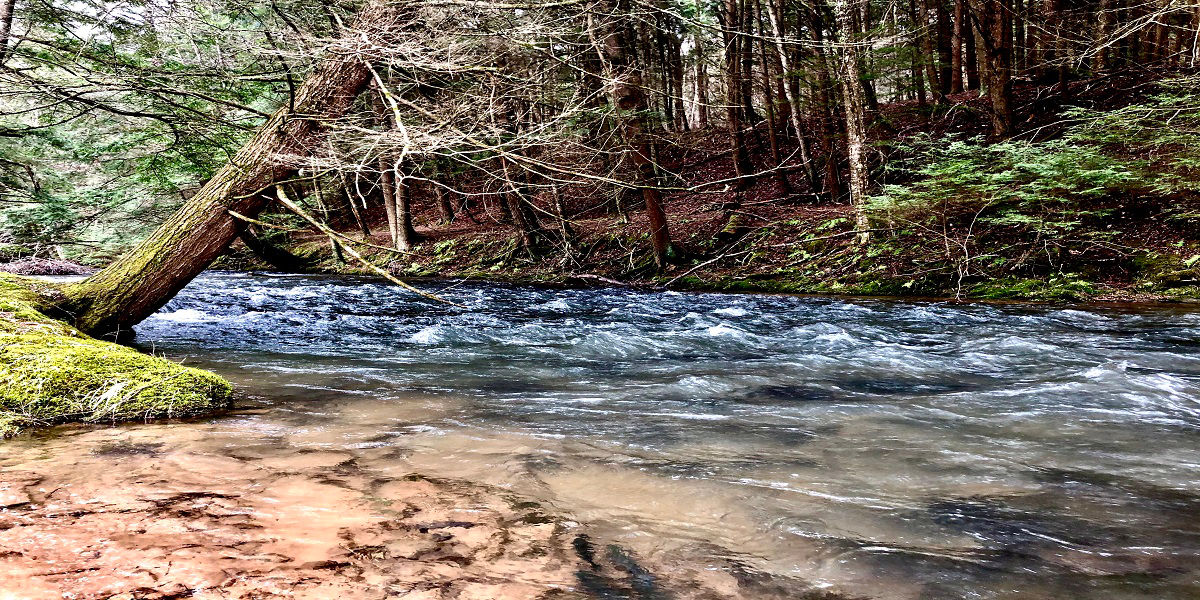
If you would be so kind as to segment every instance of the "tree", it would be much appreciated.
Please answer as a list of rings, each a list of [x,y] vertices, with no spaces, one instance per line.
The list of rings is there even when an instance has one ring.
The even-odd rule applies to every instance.
[[[748,154],[742,117],[745,113],[745,103],[742,71],[744,67],[741,48],[749,42],[740,30],[741,20],[741,2],[737,0],[724,0],[724,9],[721,13],[721,30],[724,43],[724,54],[727,124],[730,136],[730,151],[735,170],[736,180],[733,187],[737,190],[743,190],[752,183],[753,167]]]
[[[15,10],[16,0],[0,0],[0,66],[3,66],[7,59],[8,55],[10,37],[15,14]]]
[[[991,135],[994,140],[1006,139],[1012,134],[1014,125],[1012,75],[1012,35],[1011,20],[1004,0],[970,0],[972,12],[971,17],[980,35],[987,67],[986,72],[988,96],[991,102]]]
[[[387,35],[403,21],[402,11],[382,0],[374,0],[363,9],[343,37],[329,46],[323,59],[296,92],[294,101],[276,111],[248,142],[203,188],[143,242],[88,280],[65,288],[67,301],[60,307],[82,331],[100,335],[120,335],[162,306],[215,259],[237,237],[240,227],[230,211],[253,217],[269,204],[273,185],[297,174],[306,164],[306,159],[327,131],[326,122],[343,116],[370,81],[371,72],[362,55],[377,44],[387,44]]]
[[[642,74],[636,55],[636,39],[630,17],[629,0],[616,0],[615,6],[606,2],[600,4],[599,23],[592,27],[593,43],[602,54],[607,71],[606,75],[623,138],[628,148],[627,153],[637,173],[637,183],[645,203],[655,264],[660,269],[665,268],[670,248],[670,239],[665,211],[662,202],[657,167],[652,159],[654,154],[646,123],[647,100],[644,89]]]
[[[848,156],[850,168],[850,191],[859,243],[865,244],[870,240],[868,219],[865,209],[870,187],[867,147],[865,93],[860,83],[859,34],[855,27],[855,13],[863,0],[837,0],[834,5],[836,22],[840,32],[839,57],[840,68],[839,73],[844,106]]]

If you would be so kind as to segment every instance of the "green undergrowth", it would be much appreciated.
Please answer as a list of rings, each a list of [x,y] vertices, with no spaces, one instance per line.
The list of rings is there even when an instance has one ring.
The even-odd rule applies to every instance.
[[[968,295],[973,298],[990,299],[1014,299],[1044,301],[1060,301],[1083,300],[1096,296],[1099,291],[1095,284],[1071,275],[1063,275],[1046,279],[1024,278],[1003,278],[976,284],[969,289]]]
[[[232,392],[230,384],[217,375],[141,353],[131,348],[90,338],[74,328],[46,316],[36,309],[53,289],[31,279],[0,275],[0,437],[7,437],[24,428],[65,422],[108,422],[189,416],[214,412],[228,407]]]

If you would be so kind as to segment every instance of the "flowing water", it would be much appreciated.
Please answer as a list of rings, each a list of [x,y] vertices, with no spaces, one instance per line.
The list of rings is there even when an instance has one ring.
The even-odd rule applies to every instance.
[[[659,582],[650,597],[673,598],[670,570],[685,567],[731,575],[736,584],[722,594],[750,598],[794,597],[817,590],[868,598],[1200,598],[1200,313],[1180,309],[963,304],[614,290],[564,290],[463,283],[439,292],[464,308],[424,303],[393,287],[362,279],[211,273],[197,280],[137,330],[140,347],[222,373],[236,383],[245,411],[207,422],[212,450],[235,448],[269,457],[303,450],[342,453],[383,468],[389,460],[429,476],[500,486],[583,525],[597,544],[619,549]],[[28,452],[48,442],[23,441]],[[170,445],[170,428],[157,441]]]

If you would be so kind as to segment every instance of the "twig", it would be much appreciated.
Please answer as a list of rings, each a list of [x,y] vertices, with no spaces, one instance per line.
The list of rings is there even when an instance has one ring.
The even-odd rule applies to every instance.
[[[576,274],[570,276],[571,278],[595,280],[612,285],[623,287],[633,287],[633,284],[616,280],[593,274]]]
[[[662,287],[668,287],[680,279],[687,276],[696,271],[704,267],[727,257],[750,253],[753,250],[747,250],[736,253],[727,252],[707,261],[699,264],[666,282]]]
[[[779,244],[775,244],[768,246],[769,248],[791,247],[799,244],[851,235],[874,232],[887,231],[891,231],[893,228],[870,228],[868,229],[856,229],[852,230],[819,237],[796,240],[792,242]]]
[[[456,307],[465,308],[464,306],[420,290],[397,278],[386,270],[381,268],[367,260],[355,250],[338,239],[338,234],[288,199],[282,187],[277,187],[276,192],[279,201],[290,210],[310,223],[313,227],[329,236],[332,241],[345,252],[360,262],[369,269],[393,283],[413,293],[431,300]]]

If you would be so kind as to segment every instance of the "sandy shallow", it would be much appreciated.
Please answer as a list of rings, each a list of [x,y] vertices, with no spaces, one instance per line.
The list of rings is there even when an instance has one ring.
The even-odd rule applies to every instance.
[[[657,579],[632,557],[591,543],[585,528],[502,490],[465,481],[429,479],[418,474],[363,469],[368,454],[392,452],[389,448],[259,455],[250,447],[217,454],[205,442],[204,426],[154,425],[133,428],[56,430],[53,439],[14,440],[0,451],[0,598],[114,599],[119,598],[331,598],[482,599],[651,597]],[[736,594],[736,581],[719,573],[689,573],[684,596],[718,598]]]

